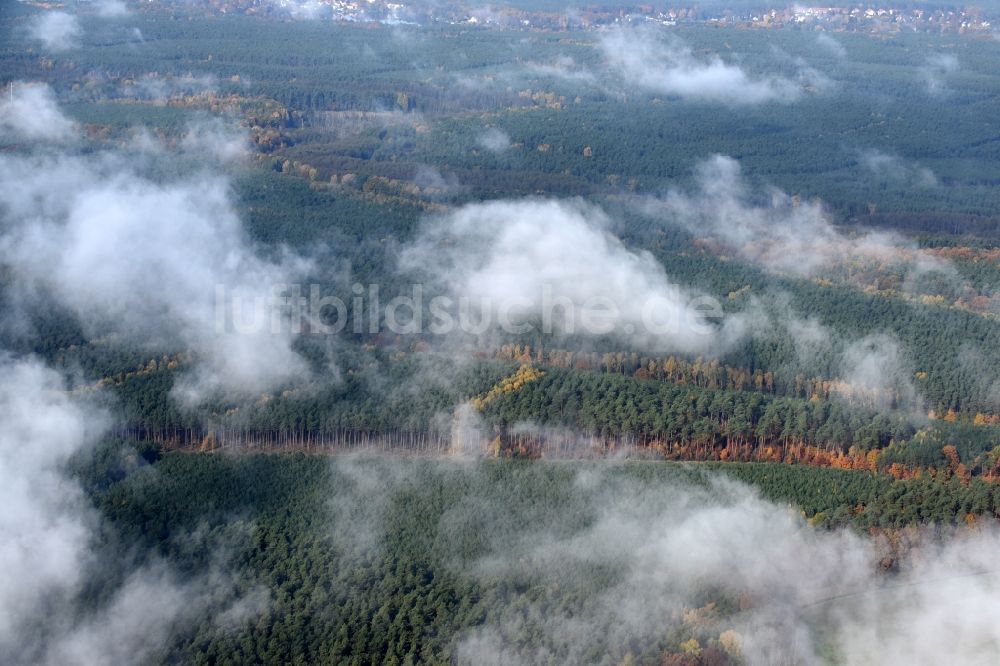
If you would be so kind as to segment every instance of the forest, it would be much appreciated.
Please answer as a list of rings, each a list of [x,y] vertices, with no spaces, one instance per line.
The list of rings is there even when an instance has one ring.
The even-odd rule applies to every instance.
[[[215,4],[108,1],[0,4],[0,359],[0,533],[0,608],[0,651],[11,664],[733,664],[991,663],[1000,652],[994,572],[1000,500],[1000,41],[985,34],[823,32],[804,25],[766,31],[704,24],[651,25],[622,13],[620,25],[557,30],[288,18],[276,12],[227,16]],[[592,299],[611,301],[605,330],[574,327]],[[675,326],[664,334],[650,324],[650,303]],[[964,630],[943,637],[943,618],[956,618]]]
[[[151,445],[111,443],[73,464],[92,500],[106,518],[113,543],[138,544],[139,557],[166,557],[191,571],[204,567],[212,551],[224,548],[232,581],[182,627],[155,661],[198,663],[417,663],[450,663],[470,659],[470,632],[479,627],[501,627],[513,656],[533,661],[542,653],[555,663],[578,659],[603,663],[667,661],[671,663],[743,663],[739,639],[754,611],[749,589],[719,587],[684,599],[685,608],[660,616],[661,626],[638,631],[627,647],[604,642],[617,634],[613,617],[604,617],[599,606],[605,595],[617,595],[630,566],[624,553],[608,554],[609,560],[564,561],[554,581],[527,569],[497,567],[500,557],[531,557],[518,551],[548,533],[571,543],[597,524],[614,496],[657,505],[657,487],[696,488],[725,496],[726,488],[715,485],[716,474],[756,486],[767,502],[794,507],[818,530],[845,526],[885,542],[881,565],[894,574],[917,542],[944,538],[918,526],[970,523],[970,516],[993,515],[999,498],[995,484],[924,479],[898,480],[861,471],[815,470],[772,463],[727,463],[709,467],[642,463],[480,462],[471,467],[459,461],[343,457],[330,464],[325,458],[300,455],[210,456],[163,452]],[[228,630],[207,619],[248,588],[269,601],[259,616]],[[608,623],[606,631],[576,635],[569,618],[576,616]],[[565,627],[534,626],[531,614],[540,611]],[[690,640],[698,642],[700,662],[691,658]],[[580,479],[590,475],[597,485],[581,490]],[[378,525],[365,534],[362,524]],[[816,615],[835,610],[819,606]]]

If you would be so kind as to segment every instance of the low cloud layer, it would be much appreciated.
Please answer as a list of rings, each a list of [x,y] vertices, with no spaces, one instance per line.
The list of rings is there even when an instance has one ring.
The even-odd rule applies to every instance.
[[[509,135],[501,129],[495,128],[491,128],[484,131],[477,139],[477,144],[489,151],[497,154],[504,152],[510,147],[511,143]]]
[[[46,11],[35,18],[29,28],[29,35],[40,43],[45,50],[52,52],[61,52],[69,50],[78,46],[83,31],[77,16],[61,11]]]
[[[672,283],[652,254],[628,249],[610,231],[611,221],[601,209],[578,201],[522,200],[469,204],[453,212],[427,221],[416,241],[402,252],[401,267],[414,273],[435,266],[428,278],[437,282],[454,302],[472,303],[477,320],[483,315],[507,330],[529,321],[541,321],[542,329],[565,333],[617,334],[643,346],[697,352],[718,343],[714,328],[705,321],[703,305],[710,305]]]
[[[13,287],[27,298],[51,298],[77,315],[91,335],[119,334],[135,344],[178,346],[194,351],[198,358],[196,377],[188,377],[193,398],[215,387],[256,391],[301,375],[305,368],[291,348],[294,328],[276,316],[274,288],[298,280],[308,263],[288,254],[265,260],[255,252],[234,209],[227,179],[209,171],[185,178],[153,179],[142,170],[145,161],[169,162],[169,155],[95,153],[89,155],[44,151],[31,156],[7,155],[0,158],[0,217],[5,225],[0,237],[0,261],[10,269]],[[189,155],[199,151],[221,161],[238,157],[243,144],[214,124],[200,124],[190,131],[181,145]]]
[[[250,144],[245,133],[241,130],[227,125],[218,118],[195,122],[190,124],[180,143],[181,149],[189,154],[202,157],[209,156],[221,163],[236,162],[248,156],[250,151]]]
[[[139,79],[131,92],[140,99],[159,101],[164,101],[179,95],[194,95],[215,91],[218,85],[217,79],[211,75],[194,75],[189,73],[181,76],[171,76],[147,75]]]
[[[18,656],[21,634],[27,622],[36,617],[49,594],[77,587],[88,556],[90,526],[95,518],[84,508],[86,504],[79,487],[65,481],[62,469],[70,456],[92,441],[96,434],[86,406],[72,403],[63,392],[62,379],[35,362],[16,362],[5,356],[0,359],[0,477],[0,530],[4,535],[0,548],[0,606],[6,610],[0,616],[0,653]]]
[[[805,377],[823,376],[832,381],[830,397],[850,404],[894,413],[915,424],[926,422],[926,406],[923,396],[914,383],[914,363],[894,334],[886,331],[855,335],[836,331],[814,317],[805,317],[798,313],[787,295],[780,292],[751,297],[740,320],[745,337],[767,344],[790,342],[794,351],[776,371],[787,376],[801,375]]]
[[[847,666],[959,663],[991,664],[1000,652],[1000,631],[993,620],[1000,611],[1000,581],[994,560],[1000,537],[995,529],[955,530],[941,543],[913,532],[899,535],[915,548],[895,550],[889,540],[848,531],[812,528],[796,507],[766,501],[753,488],[728,480],[725,474],[690,468],[663,475],[606,461],[594,466],[536,468],[506,473],[500,485],[494,465],[439,463],[432,473],[448,479],[447,487],[464,489],[436,518],[434,547],[454,576],[505,590],[480,625],[465,630],[452,657],[461,664],[589,663],[598,655],[609,663],[663,659],[663,663],[703,663],[678,656],[681,651],[715,660],[734,658],[753,666],[778,663],[821,664],[833,653]],[[335,468],[355,481],[339,485],[338,504],[365,509],[339,524],[337,541],[361,544],[369,552],[383,543],[384,511],[399,511],[392,499],[399,493],[418,498],[424,491],[412,464],[386,463],[377,472],[358,461],[340,461]],[[553,482],[552,504],[539,508],[525,499],[545,477]],[[468,558],[471,534],[482,551]],[[881,568],[888,560],[894,563],[893,574]],[[668,662],[665,651],[679,658]]]
[[[901,349],[897,340],[887,334],[867,336],[847,346],[841,360],[843,378],[855,395],[846,396],[880,409],[901,408],[916,414],[922,409],[923,405],[913,381],[914,371]]]
[[[928,91],[932,95],[942,95],[946,90],[946,80],[949,75],[958,71],[960,66],[957,56],[950,54],[935,54],[927,58],[925,66],[920,70]]]
[[[593,73],[579,64],[572,58],[568,56],[559,56],[552,61],[544,63],[534,62],[527,64],[527,70],[531,74],[579,83],[593,83],[596,79]]]
[[[642,654],[670,634],[690,635],[703,648],[721,649],[720,635],[728,631],[730,653],[754,664],[817,662],[810,623],[827,616],[828,607],[809,612],[806,605],[849,591],[863,590],[874,582],[874,548],[848,532],[831,534],[810,530],[793,510],[762,501],[751,488],[717,479],[705,487],[676,483],[655,488],[599,471],[579,473],[573,491],[582,496],[589,527],[573,531],[561,522],[543,533],[522,533],[511,543],[495,543],[493,555],[482,560],[475,569],[486,580],[501,575],[547,587],[558,586],[571,589],[599,571],[612,571],[611,583],[567,612],[530,606],[523,611],[526,622],[490,622],[471,632],[459,649],[460,664],[531,664],[545,661],[546,655],[517,638],[528,623],[539,647],[556,645],[569,653],[565,663],[584,663],[593,650],[614,650],[618,661],[629,645]],[[712,599],[704,590],[714,590],[716,602],[723,595],[753,600],[751,608],[730,617],[704,605]],[[478,521],[503,520],[490,512]]]
[[[826,51],[832,55],[839,59],[845,59],[848,54],[847,49],[834,37],[826,33],[819,33],[816,39],[816,43]]]
[[[663,198],[647,200],[643,205],[644,212],[667,223],[681,224],[697,236],[721,243],[745,258],[776,271],[808,276],[842,262],[859,258],[892,263],[911,262],[911,272],[944,271],[948,269],[945,263],[914,254],[915,245],[890,233],[873,232],[850,235],[835,227],[821,203],[800,201],[775,188],[754,192],[744,178],[739,163],[731,157],[716,155],[696,165],[694,192],[674,190]]]
[[[149,181],[114,156],[2,158],[0,168],[5,186],[0,189],[0,214],[8,225],[0,241],[0,257],[14,272],[15,280],[35,293],[48,294],[77,314],[94,335],[113,330],[138,343],[182,344],[199,355],[199,369],[208,385],[258,390],[273,382],[290,379],[303,369],[290,347],[291,331],[286,327],[273,329],[270,319],[273,286],[294,281],[296,266],[258,259],[244,239],[242,227],[231,205],[227,181],[214,175],[163,183]],[[226,313],[229,306],[240,312]]]
[[[783,76],[769,75],[758,76],[750,73],[740,66],[725,61],[717,55],[701,56],[694,53],[691,48],[676,39],[662,40],[651,32],[643,30],[615,30],[602,35],[600,45],[608,65],[626,84],[638,86],[652,92],[678,96],[684,99],[735,105],[752,105],[770,102],[788,103],[797,100],[803,93],[802,83]]]
[[[122,0],[95,0],[94,5],[98,15],[104,18],[116,18],[128,15],[129,11],[126,3]]]
[[[932,187],[938,184],[938,180],[934,173],[928,168],[911,163],[896,155],[872,149],[862,152],[860,158],[860,164],[871,174],[887,182],[899,183],[918,187]]]
[[[5,536],[0,545],[0,615],[0,650],[6,664],[81,664],[97,666],[139,663],[165,644],[173,630],[206,609],[226,576],[221,568],[190,575],[183,582],[164,562],[150,561],[138,567],[91,612],[82,614],[75,612],[89,570],[114,570],[128,563],[101,560],[97,535],[100,519],[76,481],[67,474],[70,457],[92,448],[108,426],[103,410],[68,393],[61,376],[35,361],[0,355],[0,531]]]
[[[10,139],[21,140],[68,141],[76,138],[78,129],[75,122],[65,116],[60,109],[54,93],[48,85],[18,82],[14,86],[10,97],[4,96],[0,103],[0,125],[5,141]]]

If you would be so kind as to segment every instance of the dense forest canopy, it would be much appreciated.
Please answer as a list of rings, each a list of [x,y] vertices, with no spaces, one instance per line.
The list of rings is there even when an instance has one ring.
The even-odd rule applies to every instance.
[[[988,663],[997,655],[995,565],[1000,488],[1000,46],[988,28],[992,9],[903,2],[875,26],[778,19],[806,9],[782,9],[762,23],[759,3],[701,3],[695,8],[612,2],[510,2],[490,8],[443,3],[369,3],[364,17],[352,3],[206,2],[5,3],[0,9],[0,522],[0,605],[0,651],[12,664],[601,663],[613,664]],[[945,637],[944,619],[962,626]]]

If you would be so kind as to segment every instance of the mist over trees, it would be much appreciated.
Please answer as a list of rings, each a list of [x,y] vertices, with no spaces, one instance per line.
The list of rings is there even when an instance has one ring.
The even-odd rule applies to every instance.
[[[591,28],[563,4],[515,3],[551,15],[546,30],[469,8],[469,18],[416,25],[374,15],[357,24],[330,20],[330,7],[109,1],[52,7],[13,2],[0,13],[0,527],[0,651],[11,664],[249,663],[966,664],[994,662],[1000,641],[994,564],[1000,512],[1000,205],[996,185],[1000,42],[979,31],[820,32],[807,25],[752,29],[734,22],[642,21],[625,10],[616,25]]]

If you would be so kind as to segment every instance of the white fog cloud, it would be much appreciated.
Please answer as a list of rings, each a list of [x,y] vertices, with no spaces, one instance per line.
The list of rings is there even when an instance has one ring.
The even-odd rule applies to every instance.
[[[139,663],[166,644],[180,621],[189,619],[206,601],[203,597],[205,590],[198,590],[191,580],[186,584],[179,581],[162,565],[140,569],[132,575],[114,595],[107,606],[84,617],[79,623],[71,623],[47,642],[41,663],[50,666],[77,664],[81,666],[114,666],[130,663]]]
[[[831,388],[831,397],[851,404],[884,411],[896,411],[913,423],[925,423],[924,400],[914,382],[914,364],[893,333],[884,331],[853,335],[832,329],[813,316],[803,317],[796,309],[790,296],[779,291],[751,297],[743,312],[744,334],[766,343],[791,341],[795,355],[782,370],[786,373],[807,376],[823,375],[834,381]]]
[[[803,94],[801,83],[778,75],[754,76],[741,67],[727,62],[717,55],[703,57],[695,54],[690,47],[675,39],[665,42],[649,31],[639,30],[614,30],[603,35],[600,44],[608,65],[626,84],[635,85],[653,92],[679,96],[686,99],[736,105],[750,105],[772,102],[786,103],[795,101]]]
[[[719,342],[700,311],[701,302],[671,282],[660,265],[650,253],[628,249],[609,230],[610,220],[602,210],[581,201],[521,200],[470,204],[426,222],[416,241],[402,253],[401,266],[408,271],[431,270],[430,278],[439,280],[454,301],[465,300],[502,326],[540,320],[543,327],[567,333],[612,333],[626,336],[641,345],[680,350],[702,350]],[[597,324],[583,322],[583,312],[591,312]],[[562,315],[568,308],[573,313],[569,318]]]
[[[225,587],[226,575],[220,564],[181,581],[165,563],[155,560],[135,569],[119,589],[111,590],[105,603],[83,615],[74,612],[89,567],[118,567],[128,562],[104,562],[95,547],[100,518],[66,467],[71,457],[97,444],[111,420],[101,408],[68,391],[62,377],[35,360],[0,356],[0,534],[0,608],[0,650],[6,664],[77,664],[93,666],[139,663],[164,644],[178,624],[207,609]],[[233,608],[243,603],[236,599]]]
[[[46,50],[54,52],[66,51],[79,45],[79,39],[83,33],[82,28],[76,16],[62,11],[47,11],[34,19],[29,28],[30,36],[41,43]]]
[[[195,75],[189,73],[181,76],[171,76],[147,75],[138,80],[134,88],[127,91],[139,98],[157,101],[165,101],[177,95],[196,94],[215,91],[219,82],[213,75]]]
[[[210,119],[192,123],[188,128],[180,144],[182,149],[191,154],[214,157],[218,161],[222,163],[238,161],[248,156],[250,152],[250,144],[245,133],[236,127],[228,126],[219,119]]]
[[[128,157],[100,154],[89,156],[60,155],[0,157],[0,216],[6,227],[0,239],[0,258],[12,271],[16,285],[33,293],[48,294],[75,313],[94,336],[116,331],[139,344],[176,344],[196,352],[198,389],[217,387],[254,391],[295,377],[305,369],[291,347],[292,329],[288,326],[274,327],[271,320],[272,286],[293,282],[305,265],[294,257],[265,260],[254,254],[230,199],[228,181],[213,174],[156,183],[135,170]]]
[[[462,190],[462,186],[457,177],[452,173],[448,173],[442,174],[440,170],[432,166],[422,164],[417,167],[413,177],[414,183],[429,195],[448,195],[457,193]]]
[[[928,57],[925,65],[921,70],[928,92],[932,95],[939,95],[945,92],[945,80],[947,76],[958,71],[960,66],[957,56],[950,54],[935,54]]]
[[[104,18],[116,18],[128,15],[129,11],[126,3],[122,0],[97,0],[94,5],[98,15]]]
[[[831,90],[836,86],[835,82],[822,72],[811,66],[802,56],[795,56],[773,44],[770,49],[773,55],[795,69],[795,77],[797,81],[804,90],[811,90],[819,92],[826,92]]]
[[[594,82],[596,78],[593,73],[576,62],[571,56],[559,56],[551,62],[538,62],[528,63],[526,66],[528,73],[575,82],[586,83]]]
[[[922,408],[923,404],[913,382],[914,369],[906,358],[896,339],[886,334],[868,336],[847,345],[840,360],[842,377],[861,400],[870,406],[881,409],[900,408],[917,414]]]
[[[63,468],[70,456],[91,442],[100,429],[100,423],[86,405],[74,403],[67,397],[60,377],[37,362],[15,361],[5,356],[0,358],[0,522],[0,597],[0,651],[10,656],[18,655],[25,624],[35,618],[46,598],[75,588],[80,582],[81,571],[88,559],[90,528],[95,518],[89,510],[79,486],[64,479]]]
[[[44,84],[18,82],[14,84],[12,98],[4,95],[0,101],[0,127],[5,138],[52,141],[66,141],[74,139],[77,134],[76,124],[64,115],[58,106],[55,95],[50,87]]]
[[[820,203],[798,201],[775,188],[753,193],[744,179],[738,161],[726,156],[716,155],[700,163],[695,170],[696,192],[690,193],[674,190],[662,199],[646,200],[644,211],[665,221],[681,224],[698,236],[722,243],[746,258],[773,270],[802,275],[812,275],[835,264],[858,257],[897,263],[911,260],[915,245],[893,234],[877,232],[849,235],[835,227]],[[913,270],[947,270],[947,264],[922,257],[920,262],[914,262]]]
[[[813,530],[796,511],[763,500],[747,487],[717,479],[704,488],[688,485],[655,488],[613,480],[599,472],[579,475],[576,491],[588,498],[587,514],[594,517],[591,527],[569,535],[561,530],[526,535],[512,544],[495,544],[495,555],[482,561],[479,572],[488,579],[500,572],[533,580],[536,584],[572,587],[574,577],[592,575],[599,567],[621,573],[593,602],[574,604],[571,612],[531,605],[522,610],[522,623],[490,623],[470,632],[459,648],[460,663],[530,664],[545,661],[546,654],[533,651],[531,644],[556,644],[568,650],[570,662],[583,664],[596,639],[616,647],[653,642],[670,629],[699,634],[703,648],[729,626],[738,632],[741,656],[750,664],[822,663],[822,641],[827,640],[848,665],[887,664],[991,663],[1000,651],[1000,631],[990,619],[1000,610],[996,579],[975,574],[994,569],[992,554],[999,541],[995,532],[956,538],[940,550],[928,544],[927,551],[894,579],[878,575],[879,544],[846,531]],[[707,587],[753,600],[752,606],[729,621],[708,611],[698,622],[699,593]],[[514,639],[529,623],[536,640],[528,644]]]
[[[482,133],[477,140],[478,145],[494,153],[501,153],[505,151],[510,147],[511,143],[509,135],[501,129],[495,128],[490,128]]]
[[[834,653],[848,666],[877,663],[889,666],[994,663],[1000,653],[1000,631],[994,619],[1000,611],[1000,582],[994,561],[1000,538],[996,528],[947,532],[944,542],[914,539],[917,549],[895,553],[897,572],[886,575],[879,563],[893,552],[886,541],[846,529],[824,530],[810,526],[797,508],[762,499],[754,488],[727,480],[724,474],[690,470],[690,476],[662,483],[651,477],[641,480],[608,462],[576,470],[572,482],[572,511],[546,513],[542,524],[525,526],[501,499],[518,493],[516,476],[498,497],[469,496],[451,506],[440,518],[441,552],[460,551],[447,542],[474,529],[487,551],[470,561],[457,557],[449,564],[455,574],[494,584],[499,579],[509,581],[510,603],[494,606],[483,624],[466,630],[454,654],[460,664],[589,663],[595,654],[619,664],[631,650],[635,658],[658,656],[664,640],[698,639],[700,649],[725,650],[753,666],[782,663],[819,664]],[[392,493],[413,488],[412,467],[395,466],[383,473],[389,481],[369,484],[352,499],[366,507],[389,507]],[[442,463],[441,473],[459,475],[486,474],[474,466]],[[338,539],[354,540],[355,523],[338,530]],[[364,516],[378,526],[383,508]],[[707,603],[740,599],[738,608]],[[377,532],[367,543],[380,543]]]
[[[874,149],[862,151],[860,158],[861,165],[872,174],[884,180],[907,184],[919,187],[932,187],[938,185],[938,180],[935,174],[928,168],[911,163],[897,155],[887,153]]]
[[[817,34],[816,43],[832,55],[840,59],[845,59],[848,54],[847,50],[837,39],[825,32]]]

